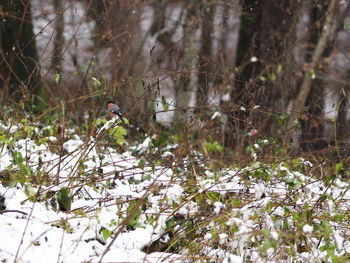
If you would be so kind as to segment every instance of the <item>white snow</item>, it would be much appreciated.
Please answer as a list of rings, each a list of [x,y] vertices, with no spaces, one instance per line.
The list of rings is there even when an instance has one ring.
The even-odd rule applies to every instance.
[[[189,228],[199,234],[197,242],[205,242],[201,252],[212,258],[220,258],[220,262],[245,262],[247,254],[254,262],[263,262],[263,255],[252,244],[262,243],[267,238],[278,244],[285,235],[281,229],[287,227],[292,229],[295,223],[290,213],[296,213],[304,210],[306,205],[319,214],[324,210],[319,209],[321,195],[330,197],[321,203],[327,210],[328,215],[337,216],[341,211],[346,212],[350,207],[349,182],[336,179],[331,186],[326,186],[319,180],[290,169],[286,163],[281,162],[277,165],[271,166],[256,161],[250,166],[240,169],[232,167],[213,172],[203,164],[203,173],[192,174],[192,168],[187,159],[182,166],[165,167],[144,162],[144,166],[139,166],[141,160],[126,149],[121,155],[113,147],[98,145],[100,138],[94,138],[84,141],[73,135],[63,145],[64,155],[60,156],[51,152],[48,143],[39,143],[27,138],[18,140],[11,149],[5,146],[1,151],[0,171],[7,169],[14,174],[23,172],[21,164],[14,165],[13,152],[18,152],[25,158],[23,163],[29,166],[33,175],[37,175],[40,170],[59,181],[36,186],[28,180],[22,185],[18,182],[9,186],[0,185],[0,196],[3,200],[5,212],[0,214],[0,230],[3,237],[0,241],[0,261],[13,262],[16,257],[17,262],[99,262],[103,256],[102,262],[184,262],[191,253],[187,247],[178,253],[158,252],[147,254],[141,250],[158,239],[162,243],[173,242],[170,234],[162,235],[168,226],[168,220],[176,216],[189,220],[203,220],[208,223],[201,228],[200,224]],[[350,243],[345,239],[349,234],[348,230],[335,222],[324,223],[322,218],[315,217],[312,222],[303,225],[302,230],[308,239],[313,250],[297,254],[299,260],[312,260],[327,256],[318,248],[327,245],[323,239],[317,248],[319,240],[312,235],[319,234],[319,226],[328,227],[337,255],[342,255],[350,250]],[[54,207],[61,189],[69,189],[73,196],[70,211],[64,212]],[[153,140],[148,137],[137,146],[129,148],[145,154],[150,148]],[[272,259],[277,252],[275,246],[266,250],[266,255]],[[270,176],[272,182],[259,179],[259,175],[262,171]],[[122,225],[136,206],[135,214],[127,226]],[[312,168],[312,164],[300,158],[300,165]],[[168,145],[165,151],[170,153],[177,145]],[[203,203],[207,207],[205,211],[207,216],[201,217]],[[236,200],[238,206],[228,209],[230,203]],[[174,226],[174,230],[184,233],[179,224]],[[220,249],[210,245],[220,244]],[[189,185],[188,178],[195,179]],[[198,153],[195,158],[202,159]],[[182,168],[182,173],[176,170]]]
[[[306,223],[303,227],[303,232],[308,233],[312,233],[313,229],[313,226],[311,226],[307,224]]]
[[[250,60],[253,64],[254,63],[258,61],[258,58],[255,56],[254,56],[250,58]]]

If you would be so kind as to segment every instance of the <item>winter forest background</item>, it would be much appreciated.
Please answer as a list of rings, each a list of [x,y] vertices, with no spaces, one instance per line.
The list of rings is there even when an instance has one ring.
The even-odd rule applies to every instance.
[[[137,127],[149,133],[159,133],[164,126],[186,130],[203,138],[211,136],[228,150],[243,152],[247,133],[254,131],[259,137],[270,136],[283,143],[283,147],[311,151],[320,150],[330,145],[346,146],[348,124],[350,117],[347,89],[349,38],[348,1],[118,1],[5,1],[2,7],[1,42],[1,89],[5,103],[27,103],[37,109],[55,107],[64,102],[67,106],[67,118],[80,122],[96,119],[104,111],[106,98],[115,100]],[[54,81],[56,74],[61,74],[60,83]],[[93,79],[97,79],[101,85],[95,85]]]
[[[302,253],[311,263],[319,257],[336,263],[349,260],[350,244],[343,243],[350,234],[347,224],[348,180],[350,109],[349,99],[350,39],[350,2],[343,0],[183,0],[144,0],[1,0],[0,5],[0,91],[1,95],[0,166],[0,216],[11,210],[6,204],[8,190],[16,186],[34,203],[55,198],[57,213],[70,214],[75,201],[88,198],[77,194],[84,187],[94,189],[100,183],[99,198],[106,198],[105,194],[120,198],[119,216],[114,230],[104,231],[102,252],[95,252],[96,258],[79,258],[76,262],[100,260],[111,251],[119,234],[130,234],[141,226],[152,226],[154,236],[137,247],[142,254],[136,261],[152,252],[166,252],[169,260],[198,260],[197,256],[207,256],[206,260],[241,260],[247,262],[265,262],[303,258]],[[115,101],[123,111],[127,121],[126,126],[118,122],[111,124],[107,117],[107,101]],[[315,183],[322,184],[319,192],[300,198],[303,208],[297,209],[295,195]],[[121,197],[112,190],[118,183],[130,186],[140,185],[141,196],[129,192]],[[254,219],[242,211],[228,215],[230,209],[245,208],[263,198],[271,198],[253,210]],[[329,207],[320,205],[324,201],[332,201],[337,209],[336,215],[324,214]],[[159,183],[159,167],[173,171],[163,178],[168,184]],[[168,201],[155,208],[148,193]],[[15,243],[16,250],[7,259],[18,260],[22,246]],[[150,223],[145,207],[152,208],[157,215]],[[280,183],[285,192],[279,196],[273,189]],[[188,221],[192,215],[191,227],[196,226],[197,234],[191,233]],[[109,228],[98,221],[99,232]],[[43,160],[41,154],[46,151],[52,157]],[[209,214],[215,214],[213,221],[203,219]],[[28,141],[33,142],[33,150],[26,149]],[[168,192],[169,184],[180,187]],[[126,166],[115,168],[117,162],[124,162]],[[222,185],[231,189],[223,192],[219,189]],[[195,212],[189,208],[192,201],[196,207]],[[144,174],[136,180],[133,176],[139,173]],[[262,205],[266,210],[258,217]],[[168,215],[161,220],[161,211]],[[253,220],[242,227],[245,220]],[[203,179],[208,187],[203,190]],[[285,212],[276,216],[278,209]],[[229,227],[221,222],[231,222]],[[178,213],[185,206],[186,212]]]

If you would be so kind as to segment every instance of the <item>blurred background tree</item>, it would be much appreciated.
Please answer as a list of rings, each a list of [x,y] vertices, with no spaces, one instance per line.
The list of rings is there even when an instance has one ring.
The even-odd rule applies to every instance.
[[[41,78],[39,60],[33,28],[30,1],[19,1],[5,0],[0,5],[1,11],[0,34],[0,85],[4,96],[11,101],[20,102],[28,102],[32,109],[38,110],[42,110],[45,105],[45,95],[44,84]]]
[[[10,1],[1,2],[0,47],[0,71],[1,91],[4,98],[13,98],[17,102],[32,96],[39,99],[34,104],[46,103],[52,107],[59,105],[64,101],[68,106],[68,113],[72,120],[83,121],[81,111],[90,122],[99,117],[104,110],[106,101],[113,99],[117,102],[140,132],[159,133],[165,129],[180,134],[188,133],[187,140],[197,139],[199,143],[205,140],[218,141],[224,148],[223,155],[232,150],[243,154],[250,139],[273,138],[286,149],[315,151],[329,146],[346,147],[348,143],[346,132],[350,120],[348,88],[349,58],[349,26],[350,21],[348,1],[332,0],[277,1],[221,0],[180,1],[162,0],[158,1],[56,0]]]

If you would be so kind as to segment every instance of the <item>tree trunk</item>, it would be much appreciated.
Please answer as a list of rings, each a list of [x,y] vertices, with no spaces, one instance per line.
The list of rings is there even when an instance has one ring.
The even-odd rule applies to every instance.
[[[180,64],[180,69],[181,73],[178,87],[176,91],[176,105],[177,109],[176,116],[176,120],[183,121],[192,116],[193,110],[188,108],[192,105],[195,105],[195,97],[197,89],[198,83],[198,63],[199,41],[197,32],[198,26],[199,15],[198,4],[191,3],[188,7],[186,17],[184,24],[183,37],[183,53]]]
[[[289,35],[287,39],[286,56],[285,64],[281,79],[281,85],[283,85],[282,94],[283,101],[284,107],[284,113],[286,113],[289,102],[296,96],[297,92],[296,86],[298,87],[302,79],[302,74],[301,70],[305,62],[307,51],[308,44],[310,39],[310,34],[311,20],[310,18],[312,6],[311,0],[305,0],[300,4],[296,3],[292,8],[296,14],[293,19]]]
[[[227,112],[232,108],[231,101],[231,94],[234,86],[236,58],[237,52],[240,21],[239,16],[241,11],[241,7],[237,1],[235,4],[225,2],[220,5],[217,5],[216,13],[223,13],[221,21],[223,29],[218,37],[219,38],[216,56],[216,64],[214,72],[215,76],[214,87],[214,96],[217,91],[220,97],[220,107],[222,115],[221,118],[220,137],[219,141],[221,145],[225,145],[226,139],[226,131],[231,137],[232,133],[232,130],[227,132],[229,124],[229,121]],[[226,151],[222,151],[223,157]]]
[[[288,0],[278,1],[271,0],[255,1],[246,0],[242,2],[240,22],[240,27],[237,53],[235,79],[235,88],[232,90],[231,97],[232,120],[231,125],[233,125],[228,132],[232,134],[232,131],[238,127],[240,134],[244,129],[246,135],[250,130],[257,130],[260,135],[275,135],[278,116],[284,113],[285,107],[282,94],[286,87],[281,81],[281,77],[283,70],[283,65],[292,51],[288,49],[288,40],[290,36],[294,31],[293,26],[295,22],[295,8]],[[243,139],[239,139],[243,136],[236,136],[237,142],[241,144]]]
[[[294,29],[297,15],[298,6],[287,0],[279,1],[269,0],[265,0],[261,12],[261,20],[259,23],[259,27],[256,38],[257,52],[257,63],[256,70],[250,78],[254,81],[249,86],[247,91],[251,98],[249,100],[247,105],[250,110],[258,105],[259,108],[251,110],[249,118],[254,128],[258,130],[261,135],[276,135],[278,128],[278,120],[285,112],[285,105],[283,96],[291,88],[282,81],[284,66],[292,50],[288,42],[295,31]]]
[[[198,101],[197,105],[205,105],[208,100],[208,94],[209,86],[210,82],[213,82],[213,78],[212,73],[213,69],[212,65],[215,63],[212,52],[213,32],[213,25],[215,6],[215,2],[204,0],[203,15],[204,19],[202,19],[201,32],[200,46],[199,57],[199,80],[198,97]]]
[[[112,84],[113,88],[112,93],[115,97],[121,108],[127,111],[132,108],[143,89],[141,81],[137,81],[141,72],[136,69],[138,64],[142,63],[139,57],[135,57],[134,55],[137,49],[137,44],[139,40],[139,22],[141,15],[143,3],[142,1],[137,1],[121,0],[119,1],[113,1],[110,8],[108,11],[108,19],[109,29],[108,33],[112,54],[111,53],[112,71]]]
[[[17,102],[28,102],[29,105],[36,110],[41,110],[45,106],[44,97],[44,85],[41,77],[35,38],[33,31],[30,2],[29,0],[17,1],[5,0],[0,6],[5,16],[1,18],[3,22],[0,28],[0,37],[1,41],[0,46],[0,71],[2,74],[0,83],[4,90],[5,94],[9,95]],[[34,100],[28,100],[32,94]]]
[[[64,22],[63,5],[63,1],[61,0],[54,0],[54,6],[56,15],[55,24],[55,30],[54,43],[53,54],[52,63],[51,65],[53,70],[59,73],[62,72],[62,54],[64,42],[63,32],[64,28]]]
[[[328,39],[331,35],[333,28],[332,27],[337,8],[337,0],[331,0],[328,6],[322,34],[318,41],[314,52],[311,59],[304,76],[299,92],[293,104],[293,108],[292,109],[286,125],[286,137],[285,139],[287,143],[291,141],[294,137],[295,139],[294,129],[296,125],[298,117],[304,110],[305,103],[309,95],[311,89],[312,81],[315,77],[316,72],[318,68],[317,67],[326,48]],[[298,147],[299,147],[298,143],[294,138],[292,146],[292,153],[296,152]]]

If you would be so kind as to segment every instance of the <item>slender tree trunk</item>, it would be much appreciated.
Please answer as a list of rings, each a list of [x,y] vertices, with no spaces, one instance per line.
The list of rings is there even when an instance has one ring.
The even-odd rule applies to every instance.
[[[346,118],[347,109],[349,106],[348,96],[347,95],[344,87],[340,87],[340,98],[338,104],[339,105],[338,116],[336,120],[337,121],[336,126],[336,141],[337,145],[339,140],[342,144],[347,141],[348,137],[349,124]]]
[[[183,53],[180,64],[181,75],[178,87],[176,91],[176,107],[177,105],[176,119],[182,121],[192,116],[193,110],[189,110],[190,106],[195,104],[195,99],[198,83],[198,63],[199,41],[197,33],[198,26],[199,14],[198,5],[192,4],[188,7],[184,26],[183,49]]]
[[[221,131],[220,133],[221,137],[220,141],[221,145],[225,145],[226,137],[226,133],[232,135],[232,130],[228,130],[229,125],[228,113],[227,115],[228,110],[232,108],[231,95],[234,85],[234,81],[236,76],[234,69],[236,65],[236,61],[240,21],[239,16],[241,12],[241,7],[237,0],[236,3],[222,3],[221,5],[217,5],[216,13],[221,13],[223,14],[221,22],[223,27],[221,34],[217,37],[220,39],[219,43],[219,47],[221,47],[221,53],[219,48],[217,49],[216,58],[216,66],[214,71],[215,75],[214,87],[220,94],[220,108],[222,113],[221,120]],[[222,155],[224,155],[226,151],[222,151]],[[217,66],[221,64],[221,67]]]
[[[54,6],[56,15],[55,24],[55,30],[54,43],[53,54],[52,63],[51,65],[53,70],[57,72],[62,72],[62,58],[63,54],[62,54],[64,42],[63,32],[64,30],[64,22],[63,5],[63,1],[61,0],[54,0]]]
[[[208,93],[210,82],[213,82],[213,78],[212,74],[213,68],[213,63],[215,63],[213,56],[212,50],[213,34],[214,13],[215,9],[215,2],[204,0],[203,15],[204,19],[202,19],[201,32],[200,46],[199,59],[199,71],[200,69],[199,78],[198,101],[197,105],[203,105],[207,103],[208,99]]]
[[[283,108],[281,111],[285,117],[289,110],[290,103],[298,92],[298,88],[301,84],[303,75],[302,72],[303,66],[307,57],[310,38],[310,34],[312,21],[311,20],[312,0],[305,0],[300,3],[294,0],[291,9],[294,10],[297,15],[294,16],[290,31],[287,39],[286,58],[281,78],[279,84],[284,87],[281,91],[283,102]],[[272,133],[283,128],[277,122],[277,126],[273,127]],[[300,140],[301,136],[301,131],[296,133],[295,138],[296,142]]]
[[[285,139],[287,143],[291,141],[295,135],[294,133],[294,129],[296,125],[298,117],[304,110],[305,103],[309,95],[311,88],[312,82],[318,69],[317,66],[320,62],[322,56],[327,46],[327,42],[332,33],[333,27],[332,27],[336,12],[337,8],[337,0],[331,0],[327,8],[325,21],[323,26],[323,30],[322,34],[317,43],[316,47],[304,76],[299,92],[294,102],[292,110],[287,122],[286,127],[287,131]],[[292,148],[292,152],[297,151],[298,143],[294,138]]]
[[[343,67],[350,62],[350,60],[347,55],[350,51],[349,40],[349,28],[342,26],[349,21],[350,2],[342,4],[336,17],[335,33],[329,46],[329,49],[327,61],[329,62],[327,66],[326,73],[325,92],[328,93],[334,94],[337,99],[333,102],[325,101],[324,107],[332,107],[332,111],[338,115],[336,116],[329,116],[327,112],[325,112],[325,120],[323,137],[329,142],[336,142],[337,145],[346,145],[348,137],[348,132],[350,124],[347,118],[347,109],[350,106],[348,92],[349,94],[349,85],[346,84],[349,72],[347,67]]]
[[[284,109],[283,113],[286,113],[289,102],[296,96],[297,92],[296,86],[298,87],[302,79],[302,74],[301,70],[305,62],[307,51],[307,44],[310,39],[310,34],[311,20],[310,18],[312,5],[311,0],[305,0],[300,3],[296,3],[292,6],[292,10],[296,10],[296,14],[293,18],[293,20],[289,34],[287,40],[286,57],[285,64],[280,84],[284,86],[282,90],[282,94]]]

